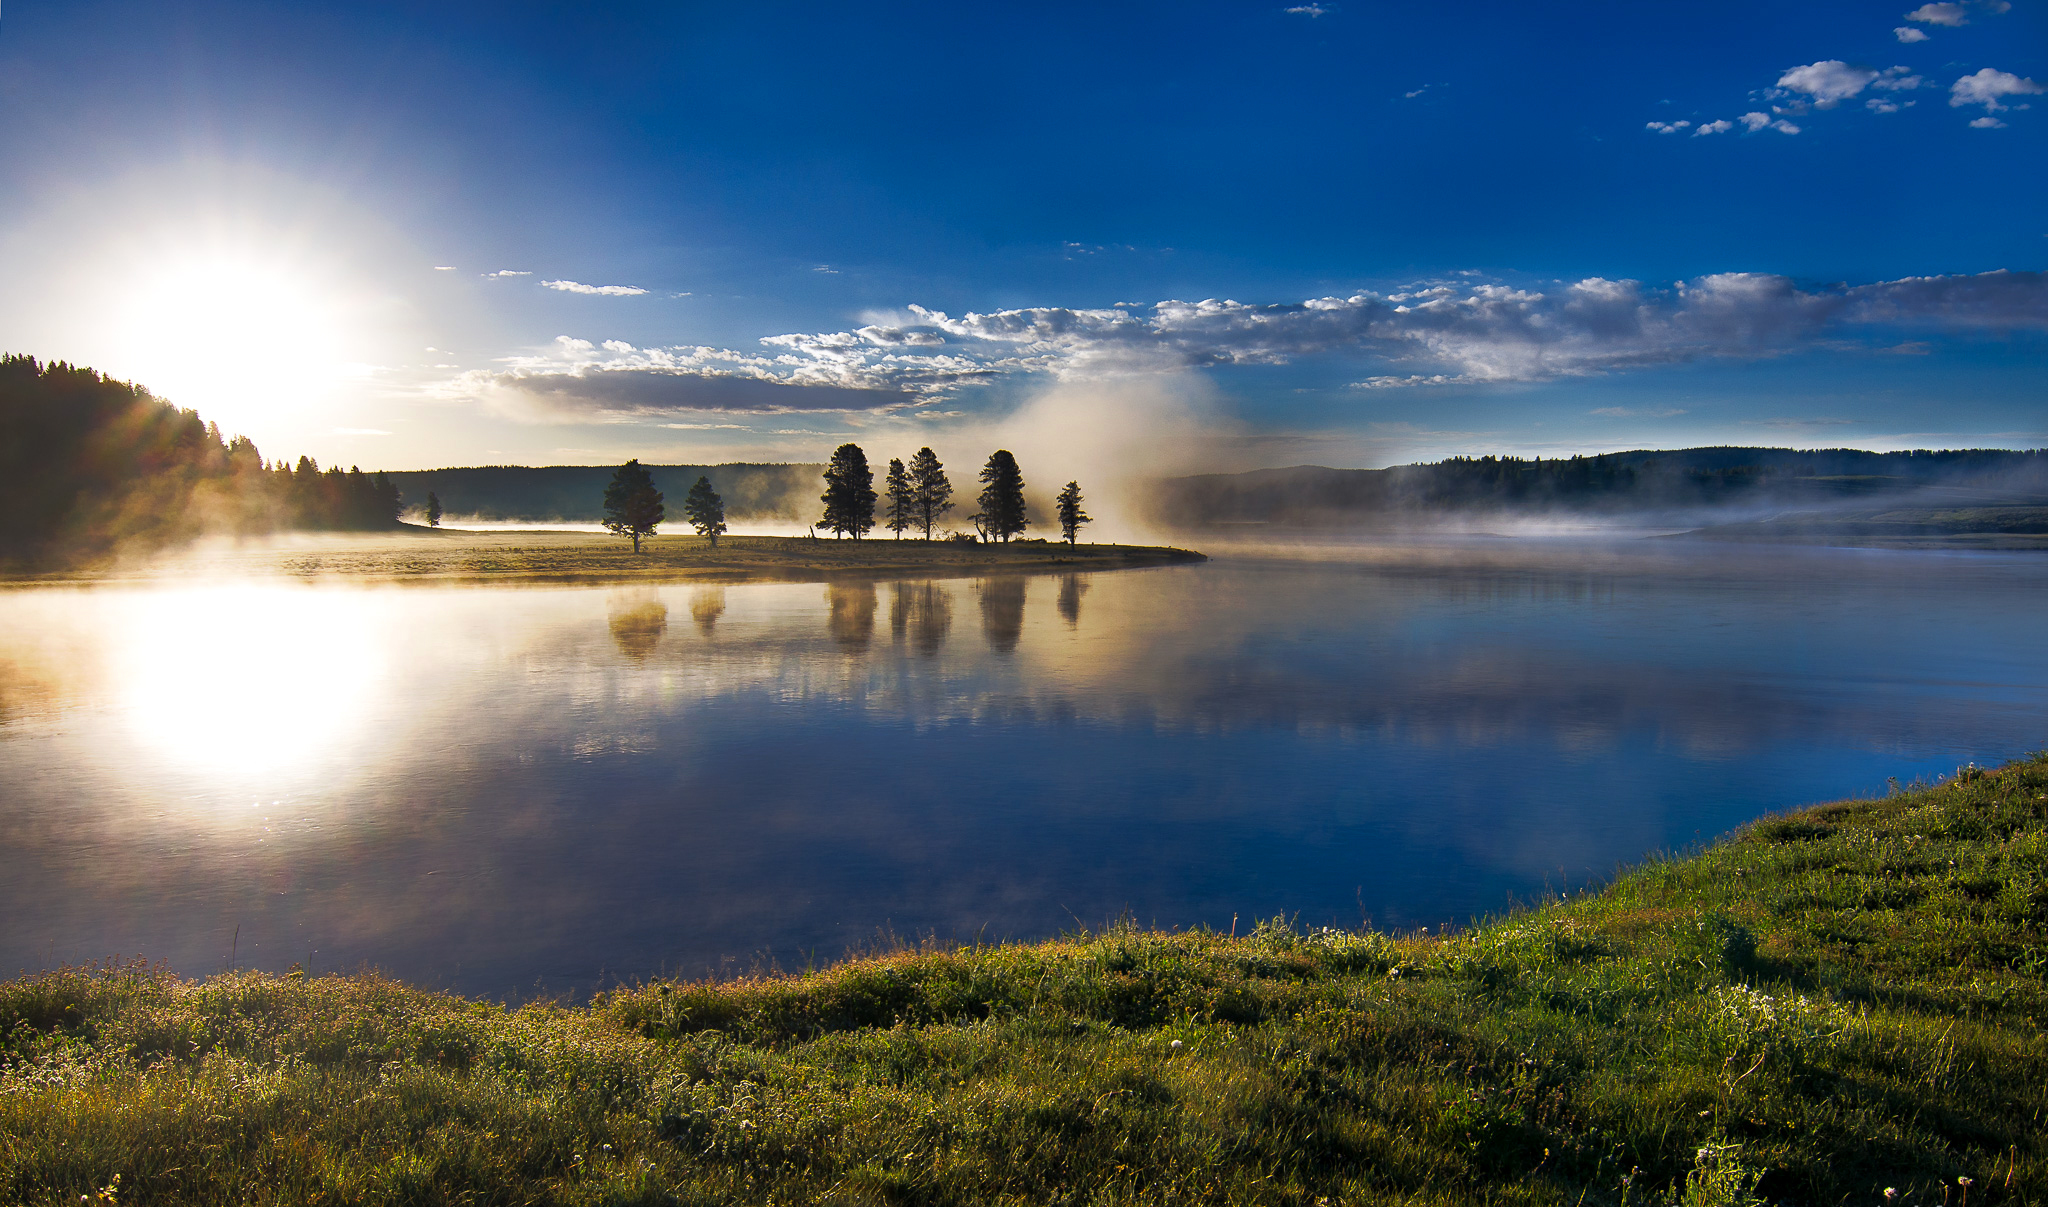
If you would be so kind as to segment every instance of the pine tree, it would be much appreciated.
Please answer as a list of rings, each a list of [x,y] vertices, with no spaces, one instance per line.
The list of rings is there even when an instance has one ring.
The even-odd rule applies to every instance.
[[[439,528],[443,513],[442,506],[435,492],[429,491],[425,507],[425,513],[429,527]]]
[[[989,539],[1007,543],[1014,534],[1021,533],[1027,526],[1021,472],[1012,454],[1006,450],[997,450],[989,459],[978,478],[984,485],[978,498],[983,526]]]
[[[631,539],[637,555],[643,537],[652,534],[665,517],[662,494],[655,489],[649,472],[634,458],[618,468],[605,491],[603,527],[615,534]]]
[[[951,501],[953,490],[940,462],[929,446],[918,449],[909,466],[909,479],[917,520],[927,541],[931,539],[934,526],[953,505]]]
[[[821,499],[825,508],[821,524],[840,536],[850,534],[858,540],[873,527],[877,495],[873,488],[873,477],[862,448],[848,442],[836,448],[824,473],[827,489]]]
[[[1056,498],[1056,512],[1062,536],[1070,545],[1075,544],[1079,528],[1093,520],[1082,508],[1083,499],[1077,481],[1069,481]]]
[[[722,498],[713,489],[707,477],[701,475],[687,494],[684,505],[685,516],[700,535],[708,537],[712,548],[716,549],[718,539],[727,529]]]
[[[886,479],[888,505],[886,526],[901,540],[903,531],[917,524],[916,497],[902,461],[891,458]]]

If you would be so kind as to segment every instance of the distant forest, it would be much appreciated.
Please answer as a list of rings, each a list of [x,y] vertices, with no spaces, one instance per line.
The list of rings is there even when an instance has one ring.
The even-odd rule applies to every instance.
[[[1177,478],[1160,483],[1152,499],[1155,519],[1179,526],[1254,523],[1337,524],[1383,514],[1393,517],[1432,512],[1613,512],[1693,509],[1749,503],[1780,505],[1820,504],[1944,487],[2028,500],[2048,496],[2048,451],[1974,450],[1877,453],[1851,449],[1808,450],[1714,447],[1664,451],[1635,451],[1565,458],[1465,457],[1378,470],[1336,469],[1313,466]]]
[[[0,553],[0,560],[35,563],[91,557],[122,546],[159,547],[210,532],[259,533],[288,529],[373,529],[397,527],[400,491],[385,475],[320,468],[310,459],[269,464],[247,437],[224,438],[218,427],[129,383],[111,379],[91,369],[12,355],[0,358]]]
[[[600,522],[604,492],[617,466],[486,466],[386,473],[386,477],[416,506],[434,493],[449,520]],[[731,464],[717,465],[645,465],[657,489],[672,500],[682,500],[700,475],[709,478],[713,488],[723,499],[728,520],[805,519],[814,514],[823,464]]]

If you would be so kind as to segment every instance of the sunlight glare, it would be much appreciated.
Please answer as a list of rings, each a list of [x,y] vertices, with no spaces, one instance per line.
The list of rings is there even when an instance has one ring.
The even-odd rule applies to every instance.
[[[344,352],[351,338],[341,301],[315,284],[316,274],[282,256],[227,247],[169,254],[138,271],[118,310],[125,372],[160,396],[218,421],[228,434],[253,428],[265,420],[321,400],[352,372]]]
[[[135,738],[175,764],[230,780],[248,776],[314,772],[347,747],[372,713],[384,674],[383,653],[362,600],[346,594],[285,588],[227,587],[150,594],[147,609],[126,626],[118,670],[125,687],[120,707]]]

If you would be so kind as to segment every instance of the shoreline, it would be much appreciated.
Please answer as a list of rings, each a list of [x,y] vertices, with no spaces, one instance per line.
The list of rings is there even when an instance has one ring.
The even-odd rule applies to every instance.
[[[111,1183],[149,1202],[477,1201],[646,1202],[1404,1202],[1549,1204],[1871,1202],[1931,1207],[1973,1182],[1983,1203],[2038,1202],[2048,1190],[2048,965],[2048,754],[1874,799],[1839,801],[1761,819],[1686,857],[1653,857],[1602,888],[1512,911],[1449,934],[1297,929],[1281,918],[1225,933],[1112,927],[1041,942],[907,946],[801,973],[621,985],[584,1003],[495,1004],[411,987],[380,976],[234,971],[190,981],[142,964],[30,973],[0,983],[0,1175],[10,1200],[71,1203]]]
[[[804,537],[725,536],[714,550],[705,537],[662,534],[643,540],[643,553],[610,534],[528,531],[505,533],[416,528],[366,533],[293,533],[238,541],[214,540],[155,555],[60,571],[0,576],[0,588],[51,586],[129,586],[227,578],[386,585],[611,585],[668,582],[814,582],[853,579],[984,577],[1005,574],[1075,573],[1198,563],[1209,559],[1202,553],[1173,547],[1018,541],[997,545],[867,538],[859,541]]]

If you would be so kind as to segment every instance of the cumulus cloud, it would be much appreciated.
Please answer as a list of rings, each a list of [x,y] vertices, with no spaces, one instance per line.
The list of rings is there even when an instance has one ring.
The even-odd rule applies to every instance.
[[[1754,133],[1766,128],[1773,129],[1788,135],[1798,135],[1801,131],[1800,127],[1781,118],[1774,119],[1770,114],[1752,111],[1739,116],[1737,120],[1744,126],[1747,132]]]
[[[1305,15],[1312,18],[1317,18],[1326,14],[1329,10],[1317,4],[1309,4],[1289,7],[1284,10],[1290,14]]]
[[[646,294],[646,289],[633,286],[611,285],[596,286],[569,280],[545,280],[540,283],[547,288],[559,291],[585,295],[608,296],[636,296]]]
[[[2003,129],[2008,127],[2006,123],[1994,117],[1988,116],[1982,116],[1971,120],[1968,124],[1971,128],[1984,129]]]
[[[1702,123],[1694,131],[1693,137],[1718,134],[1727,132],[1733,128],[1733,122],[1723,119]]]
[[[1930,36],[1925,31],[1911,27],[1896,27],[1893,32],[1899,42],[1908,44],[1928,41]]]
[[[488,279],[523,277],[532,275],[531,271],[525,270],[500,270],[483,275]]]
[[[1961,3],[1943,2],[1939,3],[1927,3],[1903,15],[1905,20],[1948,27],[1959,27],[1968,23],[1965,8]]]
[[[1647,129],[1666,134],[1675,133],[1691,126],[1692,122],[1685,120],[1681,120],[1674,122],[1651,121],[1645,124]]]
[[[1817,108],[1830,108],[1860,93],[1880,75],[1876,70],[1865,67],[1854,67],[1841,60],[1825,60],[1787,70],[1776,83],[1779,88],[1807,95]]]
[[[1319,356],[1365,361],[1374,370],[1355,386],[1365,390],[1538,381],[1710,358],[1764,358],[1866,330],[1888,340],[1926,331],[2048,330],[2048,273],[1996,272],[1809,289],[1771,273],[1720,273],[1662,287],[1596,277],[1542,289],[1461,279],[1276,304],[1214,299],[1107,308],[1037,307],[955,315],[914,305],[853,330],[768,336],[757,352],[686,346],[650,349],[562,337],[547,349],[458,377],[446,387],[451,394],[520,403],[539,417],[724,412],[913,412],[974,383],[1030,375],[1058,382],[1113,382],[1234,365],[1279,365]]]
[[[2047,88],[2031,79],[1987,67],[1956,80],[1952,86],[1949,104],[1954,108],[1981,103],[1990,114],[2014,107],[2004,103],[2005,99],[2013,96],[2041,94]]]

